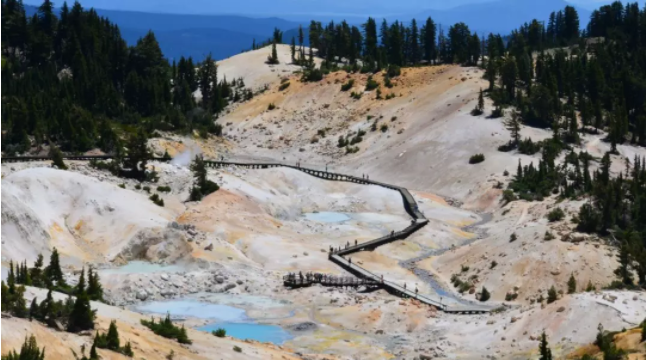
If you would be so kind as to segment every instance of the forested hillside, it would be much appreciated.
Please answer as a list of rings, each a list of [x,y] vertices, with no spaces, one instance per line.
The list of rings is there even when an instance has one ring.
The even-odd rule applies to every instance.
[[[92,10],[85,10],[77,1],[71,8],[64,3],[59,17],[55,15],[52,2],[45,0],[33,17],[27,17],[22,2],[18,0],[2,1],[2,91],[2,150],[7,153],[23,152],[48,143],[57,143],[64,151],[81,152],[97,147],[109,153],[117,150],[120,139],[141,125],[148,133],[156,129],[183,131],[199,130],[205,137],[208,132],[218,134],[220,129],[213,123],[211,115],[220,112],[230,98],[241,99],[244,85],[239,81],[232,83],[217,83],[217,69],[213,61],[205,61],[211,65],[198,72],[191,58],[181,58],[177,64],[171,64],[164,58],[154,34],[150,32],[129,48],[121,35],[118,27]],[[198,109],[191,93],[198,87],[202,88],[205,100]]]

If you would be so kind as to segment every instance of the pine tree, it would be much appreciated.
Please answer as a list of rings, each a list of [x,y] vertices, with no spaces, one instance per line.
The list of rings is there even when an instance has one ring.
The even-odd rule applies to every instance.
[[[39,348],[35,337],[32,334],[28,340],[26,337],[19,354],[14,351],[9,351],[7,355],[1,357],[4,360],[44,360],[45,356],[45,347],[41,351]]]
[[[292,36],[290,48],[291,52],[291,57],[292,63],[296,63],[296,47],[295,38],[293,37]]]
[[[550,304],[556,301],[557,299],[557,292],[554,286],[551,286],[551,287],[548,292],[547,303]]]
[[[103,301],[103,290],[98,273],[93,271],[92,267],[88,267],[88,282],[87,293],[90,300],[95,301]]]
[[[521,137],[520,133],[521,127],[521,123],[519,114],[515,111],[512,111],[510,118],[505,120],[504,124],[506,128],[510,133],[512,140],[513,146],[517,147],[520,141]]]
[[[96,345],[94,343],[91,348],[89,356],[89,360],[99,360],[99,357],[96,349]]]
[[[80,275],[78,283],[77,284],[75,287],[74,292],[74,294],[78,296],[81,293],[86,291],[85,274],[85,270],[83,267]]]
[[[57,248],[54,248],[50,257],[49,265],[45,269],[45,276],[47,283],[61,287],[65,287],[66,285],[60,265],[59,252],[58,254]]]
[[[540,360],[552,360],[552,352],[549,346],[546,333],[542,331],[541,339],[539,347],[540,356]]]
[[[271,47],[271,54],[272,55],[268,56],[266,63],[272,65],[280,64],[279,63],[278,56],[276,46],[276,41],[273,41]]]
[[[114,351],[118,351],[120,347],[120,343],[119,336],[116,324],[117,323],[113,320],[110,324],[109,329],[106,336],[106,348]]]
[[[146,179],[147,162],[151,156],[147,144],[148,136],[143,128],[138,128],[137,132],[129,137],[127,144],[127,150],[126,155],[122,161],[124,169],[122,173],[124,176],[142,181]]]
[[[574,294],[577,290],[577,283],[575,278],[573,274],[572,273],[568,281],[568,293],[570,294]]]
[[[621,244],[617,257],[617,259],[619,264],[617,269],[614,272],[616,276],[617,276],[624,285],[631,286],[633,285],[633,276],[632,272],[630,268],[632,262],[629,245],[626,241]]]
[[[54,145],[51,145],[49,155],[52,159],[52,165],[57,167],[59,169],[63,170],[67,170],[67,167],[63,160],[63,156],[62,153],[59,148]]]
[[[29,318],[30,322],[32,319],[39,319],[40,321],[40,311],[38,306],[37,299],[35,296],[32,300],[29,311]]]
[[[42,287],[43,283],[42,276],[42,268],[44,261],[42,254],[38,254],[37,260],[36,261],[33,266],[30,270],[30,275],[32,282],[33,286],[40,287]]]
[[[77,294],[68,318],[67,331],[72,332],[78,332],[80,331],[94,329],[95,311],[91,309],[90,300],[85,290],[84,290]]]

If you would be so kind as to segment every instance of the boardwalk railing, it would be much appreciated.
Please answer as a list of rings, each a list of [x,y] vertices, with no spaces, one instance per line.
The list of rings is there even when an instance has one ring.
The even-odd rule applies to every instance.
[[[342,181],[360,184],[379,186],[399,192],[403,200],[403,206],[412,219],[411,225],[404,229],[376,239],[335,251],[329,252],[329,259],[354,275],[358,276],[357,283],[362,282],[366,284],[378,284],[386,290],[395,295],[403,297],[414,298],[419,301],[438,308],[446,312],[457,313],[482,313],[491,311],[492,307],[475,305],[454,305],[450,306],[442,303],[442,298],[431,295],[423,295],[387,280],[363,268],[344,257],[356,252],[374,249],[382,245],[406,238],[424,226],[429,222],[418,208],[414,198],[406,188],[375,181],[364,178],[278,163],[251,163],[205,160],[206,166],[214,168],[222,168],[232,166],[251,169],[264,169],[278,167],[285,167],[294,169],[325,180]],[[46,161],[51,160],[50,157],[37,157],[2,157],[1,162]],[[64,156],[64,160],[76,160],[85,161],[114,159],[113,155],[102,155],[100,156]],[[309,286],[300,280],[294,282],[294,286]],[[150,160],[167,161],[169,159],[156,158]]]

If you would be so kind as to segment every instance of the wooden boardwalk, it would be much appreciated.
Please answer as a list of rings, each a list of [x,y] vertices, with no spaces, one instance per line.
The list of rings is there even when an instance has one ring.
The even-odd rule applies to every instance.
[[[322,280],[316,281],[314,277],[309,280],[300,277],[296,279],[287,275],[283,278],[286,286],[296,287],[309,286],[315,283],[319,283],[326,286],[379,286],[397,296],[416,299],[421,302],[435,307],[449,313],[485,313],[493,310],[493,306],[481,305],[448,305],[442,303],[442,298],[435,294],[423,295],[378,276],[354,263],[345,257],[359,251],[372,250],[382,245],[406,238],[429,223],[418,207],[414,199],[407,189],[401,187],[353,176],[277,163],[249,163],[205,160],[206,165],[213,168],[221,168],[231,166],[241,167],[251,169],[264,169],[276,167],[288,167],[325,180],[343,181],[361,184],[378,186],[400,192],[403,202],[403,206],[412,219],[408,227],[385,236],[346,248],[330,251],[329,260],[339,265],[357,278],[342,277],[338,279]],[[44,161],[50,161],[51,157],[2,157],[1,162]],[[112,159],[111,154],[101,156],[64,156],[65,160],[78,160],[83,161]],[[150,160],[167,161],[169,159],[153,158]]]

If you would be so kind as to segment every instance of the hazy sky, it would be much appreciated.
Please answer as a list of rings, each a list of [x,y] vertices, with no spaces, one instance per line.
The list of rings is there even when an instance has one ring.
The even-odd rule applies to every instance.
[[[376,15],[389,15],[409,13],[432,9],[445,9],[465,4],[490,2],[495,0],[352,0],[200,0],[79,0],[83,6],[104,9],[156,12],[204,14],[216,14],[220,13],[277,16],[284,14],[299,14]],[[568,2],[590,9],[595,8],[605,3],[609,3],[613,0],[568,0]],[[39,5],[43,0],[23,0],[28,4]],[[63,0],[54,0],[56,6],[62,6]],[[544,0],[503,0],[507,1],[546,1]],[[75,0],[68,0],[69,4]]]

